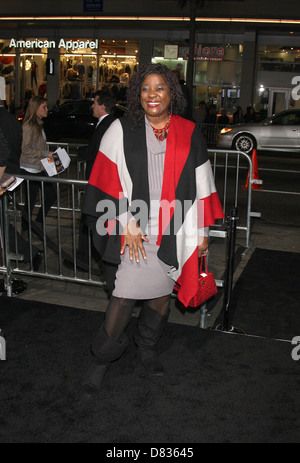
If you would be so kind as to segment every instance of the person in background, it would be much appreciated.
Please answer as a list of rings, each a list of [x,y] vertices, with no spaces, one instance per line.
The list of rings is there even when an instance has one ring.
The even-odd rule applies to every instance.
[[[256,121],[255,115],[254,108],[250,106],[248,106],[246,110],[245,118],[244,118],[246,123],[255,123]]]
[[[5,108],[5,83],[0,77],[0,179],[4,172],[14,175],[18,175],[21,171],[19,165],[19,161],[21,153],[22,135],[22,128],[20,122],[17,121],[16,117],[9,113]],[[11,238],[10,249],[13,253],[17,252],[23,256],[23,263],[30,263],[30,249],[29,244],[20,233],[16,233],[14,226],[10,223],[9,228],[10,237],[17,236],[17,250],[15,245],[15,240]],[[36,246],[32,245],[32,262],[34,271],[38,271],[42,261],[42,253]],[[1,196],[5,191],[1,188],[0,192]]]
[[[9,150],[7,142],[3,132],[0,125],[0,182],[4,173],[8,162],[9,154]],[[3,194],[5,190],[3,189],[1,185],[0,186],[0,195],[2,195]]]
[[[128,91],[128,112],[125,116],[114,121],[104,135],[87,185],[83,207],[83,211],[87,216],[87,223],[93,232],[93,239],[104,263],[108,263],[115,268],[114,278],[107,282],[111,295],[103,323],[96,334],[91,346],[92,362],[82,382],[83,393],[92,398],[100,391],[104,376],[110,364],[121,356],[128,346],[128,340],[125,331],[133,312],[137,300],[143,301],[134,338],[138,351],[138,359],[149,375],[162,376],[165,370],[158,357],[156,346],[166,326],[170,310],[169,303],[175,282],[179,282],[178,300],[187,307],[198,288],[198,258],[208,253],[208,227],[224,215],[214,184],[212,171],[205,143],[199,125],[178,115],[183,113],[186,102],[177,78],[166,66],[151,63],[141,66],[136,74],[132,77]],[[194,227],[186,222],[193,217]],[[175,205],[174,214],[169,210]]]
[[[0,77],[0,127],[7,142],[9,153],[6,164],[6,173],[16,175],[20,173],[20,165],[19,167],[20,160],[22,137],[22,128],[21,124],[14,115],[8,112],[5,106],[6,101],[5,92],[5,79],[2,77]]]
[[[193,114],[190,95],[189,90],[185,82],[181,77],[180,73],[178,69],[176,69],[171,72],[177,77],[177,78],[179,82],[182,92],[186,101],[186,105],[183,113],[179,115],[185,118],[191,120],[193,120]]]
[[[221,115],[219,117],[217,121],[219,128],[221,128],[229,124],[229,118],[226,113],[225,109],[223,108],[221,111]]]
[[[37,88],[37,69],[38,67],[35,61],[33,61],[31,65],[31,87],[33,90],[33,84],[35,81],[35,85]]]
[[[97,118],[98,120],[97,124],[89,142],[88,147],[84,147],[86,150],[87,157],[86,172],[86,178],[88,181],[95,160],[98,153],[101,140],[104,134],[116,117],[115,115],[116,103],[115,99],[112,93],[107,89],[102,90],[98,90],[95,94],[94,101],[92,106],[93,110],[93,116]]]
[[[4,77],[0,76],[0,180],[5,171],[10,174],[14,174],[20,173],[19,162],[22,138],[22,131],[20,123],[17,121],[16,117],[8,112],[6,108],[6,82]]]
[[[79,160],[86,160],[86,165],[85,178],[88,180],[95,160],[98,153],[101,140],[104,134],[108,128],[115,119],[115,98],[108,88],[103,90],[99,90],[95,93],[93,105],[93,116],[98,119],[98,122],[87,146],[79,148],[78,153]],[[79,238],[76,261],[78,267],[88,271],[89,268],[89,247],[88,228],[85,222],[85,214],[81,215],[79,234]],[[93,247],[93,254],[99,261],[99,255]],[[63,262],[69,267],[70,266],[67,262]]]
[[[203,100],[199,102],[198,108],[195,109],[194,118],[196,123],[201,123],[205,122],[207,115],[207,108],[206,104]]]
[[[216,124],[217,120],[217,117],[215,107],[212,105],[210,105],[208,109],[207,118],[206,116],[205,123],[208,124]]]
[[[244,123],[245,121],[243,113],[241,106],[238,106],[236,111],[234,112],[233,117],[233,124],[235,124]]]
[[[48,151],[45,133],[43,129],[43,118],[47,117],[48,113],[47,100],[39,96],[35,96],[30,99],[22,127],[23,129],[22,151],[20,161],[21,173],[28,175],[46,177],[47,175],[41,162],[41,160],[50,156],[54,153]],[[28,213],[28,206],[31,218],[38,194],[42,187],[41,182],[32,180],[29,184],[30,203],[28,204],[28,196],[26,191],[25,208],[25,212]],[[48,182],[44,182],[44,212],[45,217],[56,200],[56,191],[53,185]],[[37,223],[43,223],[43,209],[41,206],[36,218]],[[28,222],[23,215],[22,222],[22,230],[28,230]]]

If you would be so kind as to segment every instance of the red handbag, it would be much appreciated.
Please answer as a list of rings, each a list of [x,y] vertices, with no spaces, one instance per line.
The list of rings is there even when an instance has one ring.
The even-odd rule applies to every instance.
[[[189,307],[197,307],[205,303],[209,299],[216,294],[218,290],[216,284],[214,277],[212,273],[208,273],[207,266],[206,256],[201,257],[200,264],[198,280],[198,288],[197,292],[194,296],[189,303]],[[203,270],[203,260],[205,265]]]

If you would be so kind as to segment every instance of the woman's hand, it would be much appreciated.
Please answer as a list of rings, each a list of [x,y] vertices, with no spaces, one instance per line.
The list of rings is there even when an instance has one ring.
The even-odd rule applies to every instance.
[[[124,254],[127,244],[129,248],[129,256],[130,260],[133,260],[133,255],[134,253],[136,262],[139,262],[139,252],[141,253],[144,259],[146,259],[146,253],[143,245],[143,241],[149,242],[148,240],[135,220],[129,222],[125,228],[123,232],[124,240],[123,244],[121,248],[121,254]]]
[[[202,237],[202,239],[201,243],[198,244],[198,257],[202,257],[207,255],[208,251],[208,237]]]

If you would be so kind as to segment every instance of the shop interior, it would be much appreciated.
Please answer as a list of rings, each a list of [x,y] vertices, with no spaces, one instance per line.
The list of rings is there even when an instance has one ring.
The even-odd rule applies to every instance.
[[[61,104],[65,101],[72,99],[91,98],[96,90],[104,86],[109,86],[115,94],[117,100],[121,102],[125,100],[126,88],[132,75],[137,71],[138,64],[139,42],[134,40],[109,40],[101,39],[97,50],[81,48],[80,53],[76,52],[71,53],[63,48],[59,49],[59,97],[57,103]],[[0,40],[0,73],[5,79],[7,84],[7,101],[11,112],[22,111],[33,95],[47,96],[47,74],[46,70],[47,60],[47,48],[33,49],[19,49],[19,84],[21,108],[14,108],[14,101],[16,53],[14,48],[9,47],[10,40]]]
[[[60,67],[59,71],[60,91],[60,103],[70,99],[88,98],[92,97],[93,93],[99,88],[106,86],[110,87],[119,102],[125,101],[126,88],[132,75],[136,73],[138,65],[138,41],[128,40],[99,40],[99,48],[97,52],[87,49],[82,49],[80,52],[68,53],[63,49],[60,50]]]

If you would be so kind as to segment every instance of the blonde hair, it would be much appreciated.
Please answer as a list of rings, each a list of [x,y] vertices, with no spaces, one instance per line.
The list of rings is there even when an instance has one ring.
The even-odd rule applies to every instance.
[[[43,97],[37,96],[33,96],[29,101],[25,116],[24,118],[23,125],[27,125],[33,130],[35,134],[34,137],[38,137],[41,134],[43,126],[43,123],[39,122],[38,122],[36,113],[38,109],[43,103],[47,102],[47,100]]]

